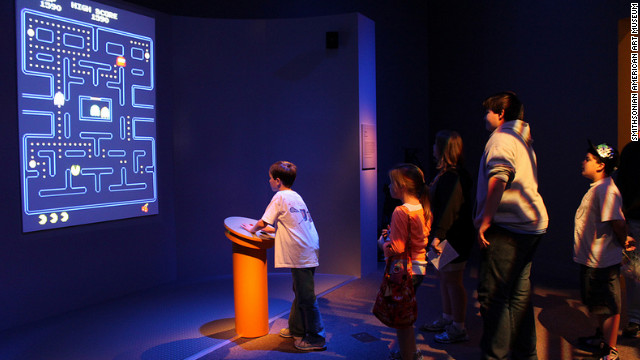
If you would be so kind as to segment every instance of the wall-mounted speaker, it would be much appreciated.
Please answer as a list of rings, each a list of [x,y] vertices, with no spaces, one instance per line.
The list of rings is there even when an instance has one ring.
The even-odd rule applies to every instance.
[[[326,48],[329,49],[337,49],[339,44],[339,37],[338,32],[326,32]]]

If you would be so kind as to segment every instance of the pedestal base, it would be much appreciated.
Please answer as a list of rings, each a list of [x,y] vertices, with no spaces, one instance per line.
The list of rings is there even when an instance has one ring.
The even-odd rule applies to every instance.
[[[233,243],[233,270],[235,317],[236,332],[239,336],[250,338],[260,337],[268,334],[269,328],[268,319],[268,293],[266,249],[252,249]]]
[[[267,249],[274,245],[274,239],[261,239],[243,229],[241,224],[255,224],[256,220],[238,217],[225,218],[226,236],[232,241],[233,257],[233,273],[235,317],[236,332],[240,337],[253,338],[260,337],[268,334],[269,328],[267,266],[267,259],[266,255]]]

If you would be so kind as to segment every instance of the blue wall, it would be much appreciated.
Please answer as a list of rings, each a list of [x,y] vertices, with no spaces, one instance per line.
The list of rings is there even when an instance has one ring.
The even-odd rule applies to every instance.
[[[359,76],[368,76],[358,72],[358,15],[349,14],[314,18],[271,20],[220,20],[173,17],[173,75],[175,183],[178,274],[179,280],[214,276],[231,272],[231,242],[224,236],[223,219],[230,216],[261,217],[273,194],[268,184],[268,167],[277,160],[293,161],[298,166],[298,176],[293,187],[305,200],[320,236],[320,266],[317,272],[356,275],[361,273],[360,253]],[[327,31],[339,31],[340,40],[339,49],[326,49],[325,38]],[[376,229],[374,212],[371,235],[374,239]],[[375,247],[371,251],[375,267]],[[273,261],[268,261],[272,272]]]

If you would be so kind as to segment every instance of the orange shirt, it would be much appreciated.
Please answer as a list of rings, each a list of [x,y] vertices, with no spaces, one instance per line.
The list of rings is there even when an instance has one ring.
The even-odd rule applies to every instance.
[[[424,217],[424,212],[421,205],[402,204],[404,205],[396,207],[393,213],[390,227],[389,236],[390,241],[383,246],[385,258],[405,252],[406,243],[409,238],[409,221],[411,231],[410,242],[411,253],[410,256],[413,261],[426,261],[426,247],[428,243],[428,236],[430,232],[431,221],[426,221]]]

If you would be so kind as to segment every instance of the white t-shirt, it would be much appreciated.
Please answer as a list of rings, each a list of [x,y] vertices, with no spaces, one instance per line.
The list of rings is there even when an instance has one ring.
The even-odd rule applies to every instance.
[[[611,266],[621,263],[623,249],[616,238],[612,226],[608,221],[625,219],[622,210],[622,200],[620,192],[611,178],[607,177],[591,184],[589,189],[583,198],[575,216],[574,241],[574,261],[592,268],[602,268]]]
[[[291,189],[276,192],[261,219],[265,222],[273,225],[276,229],[274,251],[274,267],[279,268],[305,268],[318,266],[319,238],[315,227],[306,205],[300,195]]]

